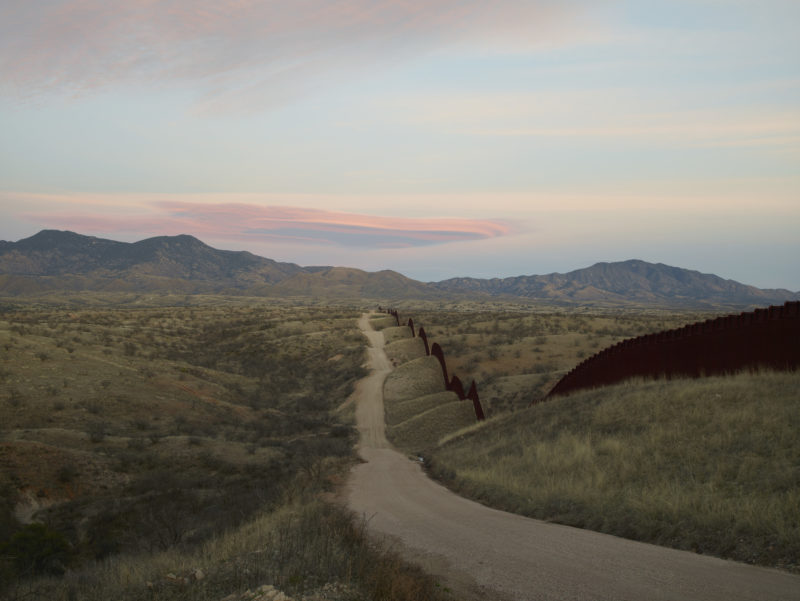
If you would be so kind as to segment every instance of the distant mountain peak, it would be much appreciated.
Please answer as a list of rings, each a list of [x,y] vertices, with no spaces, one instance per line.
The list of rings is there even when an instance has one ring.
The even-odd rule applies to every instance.
[[[44,229],[33,235],[28,238],[18,241],[21,243],[50,244],[55,243],[95,240],[99,238],[79,234],[68,230]]]
[[[191,245],[201,247],[212,248],[194,236],[187,234],[178,234],[176,235],[164,235],[147,238],[133,244],[149,244],[153,245],[160,244],[178,244]]]
[[[800,294],[784,290],[763,290],[714,275],[658,263],[650,263],[637,258],[614,262],[602,262],[566,273],[486,279],[456,278],[432,284],[439,289],[453,293],[466,292],[499,298],[521,297],[549,302],[590,305],[595,304],[606,305],[647,304],[665,306],[713,307],[718,305],[733,306],[746,306],[779,303],[800,298]]]
[[[133,243],[120,242],[57,230],[44,230],[28,238],[0,246],[0,274],[12,275],[27,278],[24,283],[32,288],[44,286],[58,287],[58,282],[34,281],[30,278],[70,278],[70,287],[81,289],[161,289],[173,287],[182,291],[224,291],[274,283],[303,270],[297,265],[277,262],[248,253],[216,250],[195,237],[187,234],[153,237]]]
[[[536,275],[486,279],[463,277],[427,284],[415,281],[391,270],[371,272],[345,267],[316,266],[303,268],[292,263],[281,263],[243,251],[216,250],[190,234],[151,237],[134,243],[119,242],[60,230],[43,230],[30,237],[14,242],[0,242],[0,294],[20,295],[63,290],[134,291],[143,292],[148,290],[261,295],[383,299],[388,302],[405,299],[489,300],[496,299],[518,302],[593,306],[615,306],[636,305],[700,307],[762,306],[800,299],[800,294],[782,290],[762,290],[710,274],[636,259],[614,262],[602,262],[564,274]]]

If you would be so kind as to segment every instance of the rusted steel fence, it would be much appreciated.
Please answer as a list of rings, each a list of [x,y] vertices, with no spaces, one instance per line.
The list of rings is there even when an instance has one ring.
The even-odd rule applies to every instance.
[[[696,377],[732,373],[747,369],[797,370],[800,366],[800,302],[790,302],[783,305],[707,320],[675,329],[625,340],[601,351],[581,363],[563,377],[542,400],[579,390],[613,384],[632,377]]]
[[[419,337],[423,342],[427,356],[434,356],[440,363],[446,390],[454,392],[460,400],[471,400],[475,411],[476,420],[481,421],[485,419],[485,415],[480,402],[476,382],[473,380],[470,387],[465,394],[464,387],[460,379],[456,376],[449,377],[444,353],[440,345],[437,343],[430,344],[424,329],[421,327],[416,331],[413,319],[409,318],[405,324],[410,328],[413,337]],[[399,314],[396,310],[379,307],[379,312],[384,312],[395,317],[398,326],[402,326]]]

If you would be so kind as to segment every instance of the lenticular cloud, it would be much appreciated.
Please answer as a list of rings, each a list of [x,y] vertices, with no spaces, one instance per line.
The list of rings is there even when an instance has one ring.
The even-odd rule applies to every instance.
[[[292,207],[263,206],[243,204],[222,204],[216,205],[166,202],[159,205],[169,213],[169,217],[192,227],[192,231],[208,230],[208,234],[217,237],[234,236],[238,238],[289,239],[299,242],[382,248],[413,247],[498,237],[509,233],[510,227],[502,221],[448,218],[435,218],[421,219],[368,215]]]
[[[119,214],[100,215],[56,214],[27,215],[27,218],[42,222],[49,227],[66,228],[81,232],[101,233],[146,232],[150,235],[171,235],[185,233],[208,239],[247,241],[275,241],[314,245],[329,245],[366,248],[407,248],[495,238],[509,234],[512,230],[510,224],[499,220],[449,218],[413,218],[380,216],[297,207],[271,206],[243,203],[210,203],[166,201],[153,204],[151,214],[134,216]]]

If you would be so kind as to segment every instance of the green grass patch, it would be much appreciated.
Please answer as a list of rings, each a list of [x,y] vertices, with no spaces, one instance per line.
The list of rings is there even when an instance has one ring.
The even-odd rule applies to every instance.
[[[800,377],[797,373],[762,373],[692,380],[640,381],[575,394],[494,419],[452,438],[433,452],[431,472],[459,492],[491,505],[529,516],[649,542],[749,562],[798,570],[800,555]]]

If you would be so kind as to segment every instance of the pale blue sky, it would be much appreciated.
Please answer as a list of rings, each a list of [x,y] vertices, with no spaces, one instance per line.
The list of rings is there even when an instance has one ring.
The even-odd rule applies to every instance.
[[[338,264],[373,270],[388,268],[425,281],[465,275],[486,277],[567,271],[597,262],[637,258],[711,272],[757,286],[800,289],[800,38],[800,3],[784,1],[463,1],[402,2],[370,0],[279,2],[36,0],[22,3],[0,0],[0,239],[15,240],[47,227],[124,240],[188,232],[219,248],[246,249],[271,258],[303,264]]]

